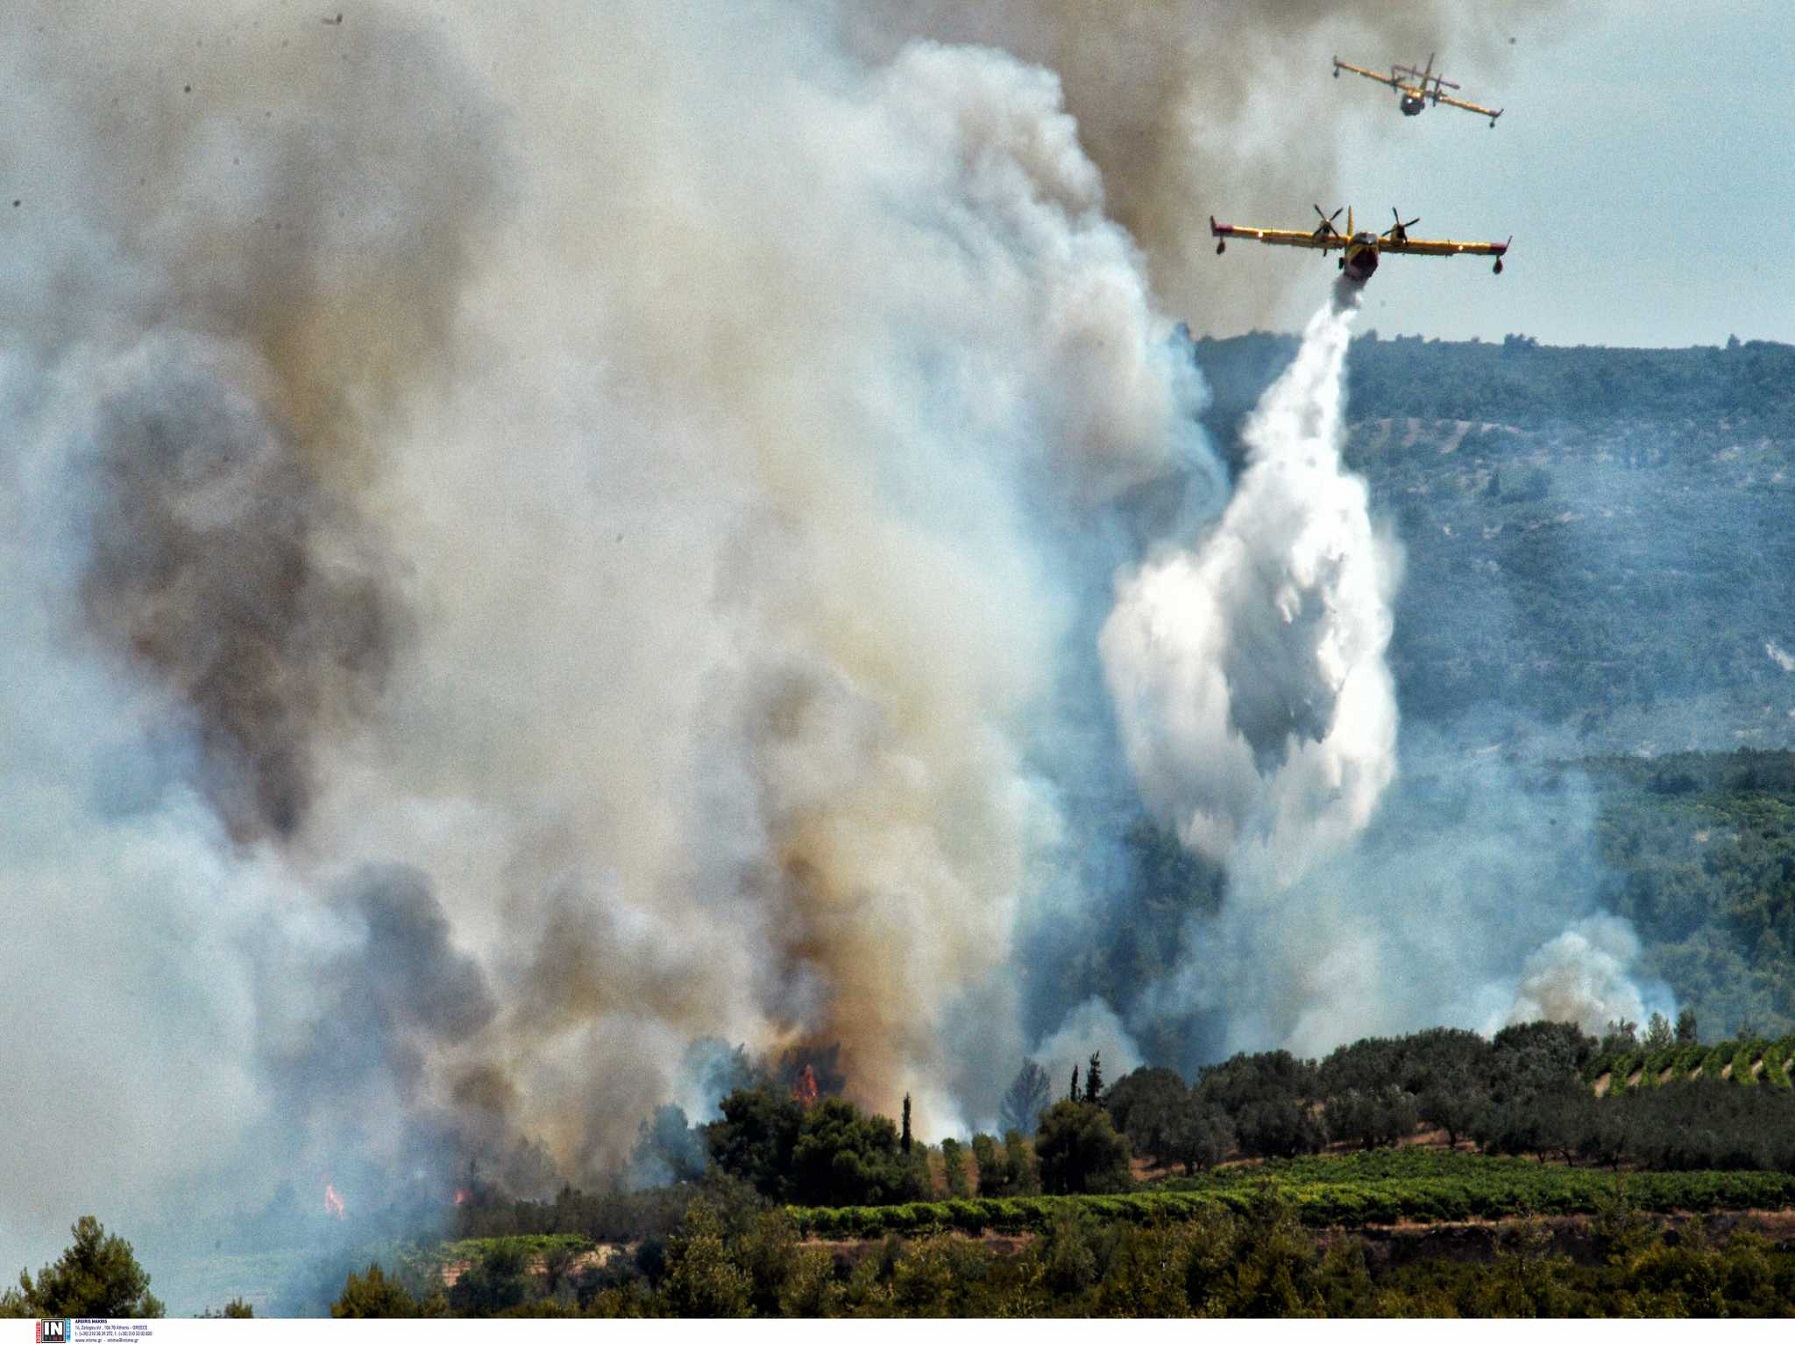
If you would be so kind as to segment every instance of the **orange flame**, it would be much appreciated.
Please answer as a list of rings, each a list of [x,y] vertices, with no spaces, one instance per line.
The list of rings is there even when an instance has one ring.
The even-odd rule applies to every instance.
[[[818,1102],[819,1088],[812,1066],[806,1065],[792,1090],[792,1097],[803,1108],[807,1110]]]
[[[466,1204],[469,1198],[469,1192],[465,1188],[457,1189],[454,1194],[453,1203],[458,1206]]]
[[[343,1219],[346,1214],[345,1203],[332,1184],[327,1181],[324,1192],[324,1205],[327,1213],[339,1219]]]

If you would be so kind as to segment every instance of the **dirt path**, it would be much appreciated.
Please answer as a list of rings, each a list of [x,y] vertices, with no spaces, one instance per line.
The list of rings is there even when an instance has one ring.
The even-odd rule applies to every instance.
[[[572,1276],[588,1269],[600,1268],[617,1256],[633,1254],[640,1245],[636,1243],[600,1243],[571,1257],[563,1273]],[[440,1273],[444,1288],[451,1288],[471,1269],[472,1262],[466,1258],[443,1262]],[[525,1273],[537,1278],[547,1278],[547,1261],[544,1255],[536,1254],[525,1263]]]

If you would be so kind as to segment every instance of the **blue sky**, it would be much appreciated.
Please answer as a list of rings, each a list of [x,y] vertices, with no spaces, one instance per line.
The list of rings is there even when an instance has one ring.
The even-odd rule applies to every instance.
[[[1387,227],[1391,205],[1421,219],[1417,235],[1502,239],[1514,235],[1513,251],[1502,277],[1478,260],[1389,259],[1367,290],[1364,324],[1382,333],[1489,340],[1520,331],[1550,344],[1673,346],[1719,344],[1729,337],[1795,340],[1795,7],[1766,0],[1705,0],[1698,5],[1606,0],[1569,6],[1549,24],[1518,30],[1513,63],[1498,77],[1440,55],[1447,77],[1462,82],[1464,97],[1507,109],[1495,131],[1477,116],[1445,108],[1403,119],[1392,95],[1367,81],[1341,76],[1342,192],[1375,227]],[[1426,59],[1427,52],[1341,52],[1341,57],[1371,66]],[[1298,285],[1280,315],[1279,327],[1299,327],[1314,296]],[[1285,227],[1299,221],[1251,221]]]

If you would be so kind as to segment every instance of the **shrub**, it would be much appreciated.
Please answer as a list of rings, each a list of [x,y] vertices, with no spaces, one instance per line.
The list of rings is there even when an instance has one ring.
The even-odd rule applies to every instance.
[[[1099,1106],[1066,1100],[1055,1104],[1044,1114],[1035,1147],[1043,1186],[1052,1193],[1100,1193],[1125,1190],[1132,1186],[1128,1141],[1116,1132],[1108,1114]]]
[[[1732,1058],[1732,1083],[1742,1086],[1753,1086],[1757,1083],[1753,1073],[1753,1066],[1760,1049],[1757,1043],[1746,1041],[1739,1044]]]

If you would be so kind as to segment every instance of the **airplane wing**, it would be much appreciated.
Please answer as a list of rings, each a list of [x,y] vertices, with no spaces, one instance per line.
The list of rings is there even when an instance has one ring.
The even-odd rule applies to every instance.
[[[1395,77],[1413,79],[1418,87],[1430,98],[1439,98],[1441,89],[1460,89],[1460,85],[1454,82],[1444,80],[1443,75],[1432,75],[1431,65],[1426,69],[1420,69],[1410,66],[1393,66],[1392,73]]]
[[[1297,230],[1268,229],[1217,223],[1212,216],[1210,222],[1213,236],[1220,238],[1244,238],[1269,244],[1325,250],[1343,250],[1346,241],[1337,233],[1322,234]]]
[[[1492,109],[1463,100],[1456,99],[1448,96],[1441,96],[1435,101],[1439,103],[1471,111],[1490,118],[1493,123],[1501,114],[1504,109]]]
[[[1353,65],[1342,61],[1335,57],[1333,61],[1336,77],[1339,71],[1343,70],[1357,74],[1393,88],[1400,88],[1400,82],[1396,77]]]
[[[1380,252],[1438,256],[1450,256],[1462,254],[1503,257],[1510,243],[1450,240],[1435,240],[1411,238],[1395,241],[1385,237],[1378,244]]]

